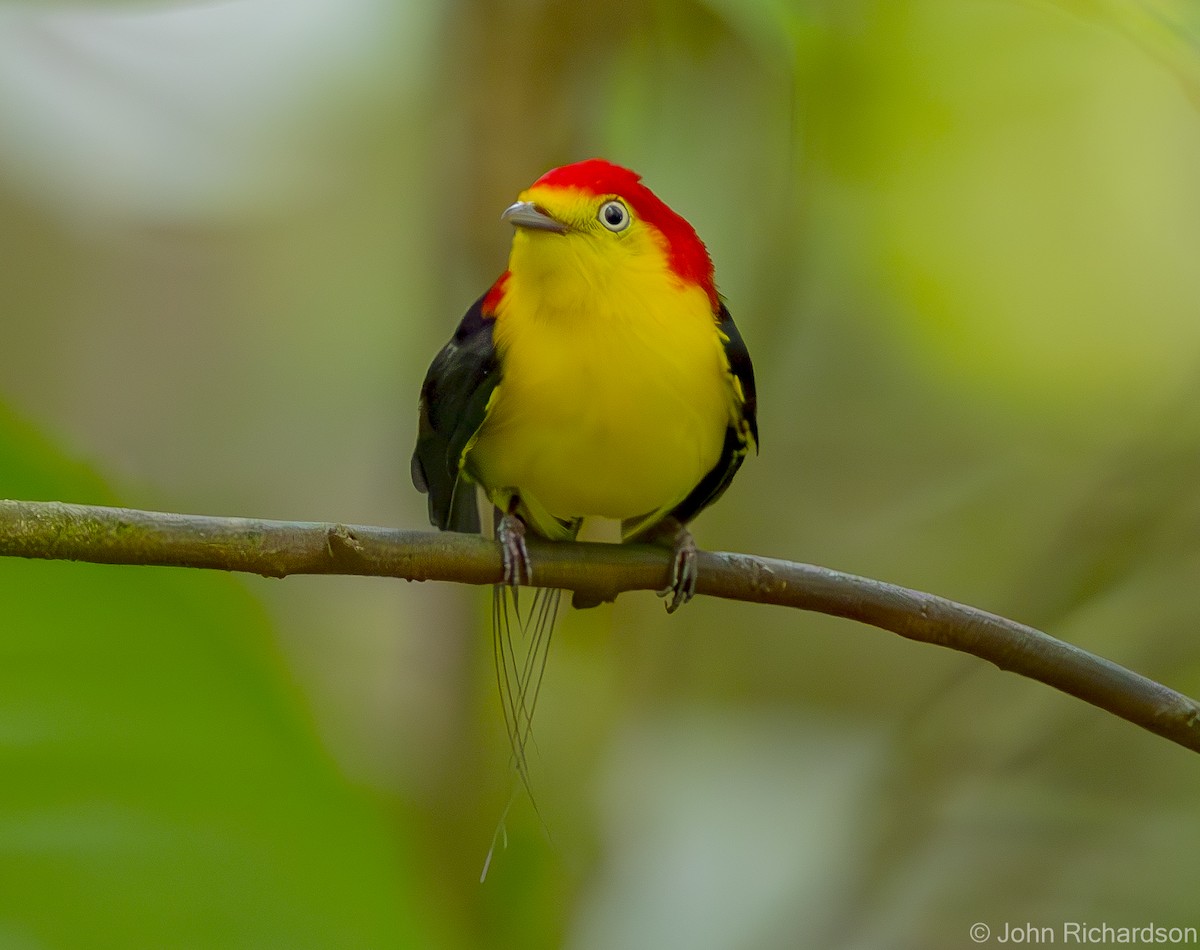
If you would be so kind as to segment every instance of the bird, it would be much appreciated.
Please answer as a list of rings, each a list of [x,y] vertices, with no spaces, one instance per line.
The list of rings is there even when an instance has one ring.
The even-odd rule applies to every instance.
[[[671,548],[670,584],[661,594],[672,613],[694,596],[697,579],[697,546],[686,525],[723,494],[758,440],[754,371],[748,350],[715,284],[713,260],[693,228],[626,168],[597,157],[550,169],[519,195],[500,217],[515,229],[506,270],[466,312],[449,342],[436,354],[420,389],[418,435],[410,469],[414,486],[428,495],[429,522],[441,530],[479,533],[478,485],[495,511],[494,534],[502,549],[504,589],[536,584],[525,536],[561,541],[576,538],[585,519],[619,520],[622,541],[657,543]],[[518,760],[536,696],[528,663],[501,673],[508,624],[492,615],[501,691],[518,697],[505,707]],[[553,627],[558,599],[537,611],[537,628]]]
[[[429,522],[440,529],[476,533],[482,530],[473,485],[480,484],[499,516],[495,531],[502,548],[506,584],[531,583],[534,569],[525,542],[526,531],[550,540],[572,540],[586,517],[621,520],[623,540],[665,542],[673,551],[671,583],[664,593],[670,613],[693,597],[696,581],[696,545],[685,525],[723,494],[758,439],[754,371],[747,347],[715,285],[712,258],[693,228],[628,169],[598,158],[552,168],[533,183],[500,217],[515,228],[507,270],[470,308],[430,366],[420,392],[418,437],[410,468],[415,487],[428,494]]]

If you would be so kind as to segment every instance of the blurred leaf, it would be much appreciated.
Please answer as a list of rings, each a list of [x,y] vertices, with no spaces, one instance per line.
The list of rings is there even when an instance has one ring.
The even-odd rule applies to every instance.
[[[1124,0],[1058,0],[1063,7],[1108,29],[1118,30],[1173,72],[1195,105],[1200,108],[1200,8],[1191,0],[1143,0],[1131,3]]]
[[[5,946],[165,947],[170,946],[430,946],[398,831],[365,796],[349,787],[322,752],[276,659],[262,611],[236,582],[223,575],[3,559],[0,565],[0,941]],[[0,409],[0,492],[12,497],[110,501],[96,477],[65,462],[43,441]]]
[[[1200,286],[1193,263],[1200,250],[1200,193],[1190,172],[1200,160],[1200,120],[1171,72],[1128,38],[1124,22],[1106,31],[1049,6],[928,3],[913,4],[874,34],[872,58],[884,73],[875,107],[875,147],[863,150],[864,194],[880,216],[879,265],[891,274],[907,330],[916,334],[916,345],[946,375],[1028,408],[1067,410],[1071,424],[1109,425],[1102,414],[1138,412],[1168,396],[1193,375],[1197,341],[1196,301]]]

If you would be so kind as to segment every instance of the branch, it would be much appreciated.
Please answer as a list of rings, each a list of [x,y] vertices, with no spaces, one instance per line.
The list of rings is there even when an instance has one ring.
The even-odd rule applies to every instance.
[[[249,572],[277,578],[293,574],[343,574],[494,585],[502,579],[498,546],[480,536],[334,524],[197,516],[56,503],[0,500],[0,555],[113,564],[172,566]],[[914,640],[943,646],[988,660],[998,667],[1050,685],[1194,751],[1200,751],[1200,703],[1107,660],[1011,620],[925,593],[816,566],[739,554],[699,552],[697,593],[730,599],[804,609],[863,622]],[[625,590],[660,590],[668,584],[668,552],[654,546],[540,542],[529,540],[538,585],[576,591],[589,600],[610,600]]]

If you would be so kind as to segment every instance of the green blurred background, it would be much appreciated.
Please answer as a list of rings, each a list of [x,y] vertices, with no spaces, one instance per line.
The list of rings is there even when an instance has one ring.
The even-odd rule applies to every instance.
[[[391,3],[380,0],[240,0],[205,3],[0,6],[0,495],[259,517],[425,526],[425,509],[407,474],[421,374],[464,310],[503,268],[510,236],[498,213],[547,167],[598,154],[633,167],[705,237],[758,371],[762,451],[695,531],[702,546],[811,561],[933,591],[1034,624],[1196,696],[1200,691],[1200,9],[1192,0],[655,0],[639,7],[530,0]],[[1200,926],[1200,759],[1095,709],[975,660],[825,617],[702,599],[671,618],[649,594],[559,620],[530,761],[540,817],[514,787],[491,666],[486,590],[349,578],[248,579],[179,571],[0,561],[0,947],[185,947],[960,948],[972,923]],[[511,808],[485,884],[477,878],[509,799]]]

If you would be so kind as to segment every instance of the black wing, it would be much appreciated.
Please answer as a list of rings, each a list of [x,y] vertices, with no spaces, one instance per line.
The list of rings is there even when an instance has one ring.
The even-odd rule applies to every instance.
[[[756,392],[752,362],[743,340],[726,306],[721,302],[718,327],[724,338],[724,346],[732,374],[739,383],[744,401],[738,423],[727,428],[721,456],[714,467],[670,514],[684,524],[698,515],[702,510],[718,500],[730,484],[751,447],[757,452],[758,434],[756,415]]]
[[[499,366],[493,342],[493,319],[484,315],[482,296],[466,313],[451,340],[433,360],[421,389],[419,431],[411,465],[412,480],[416,488],[429,494],[429,516],[431,524],[443,530],[479,533],[480,525],[473,484],[461,473],[460,464],[464,448],[483,422],[488,402],[500,378]]]

